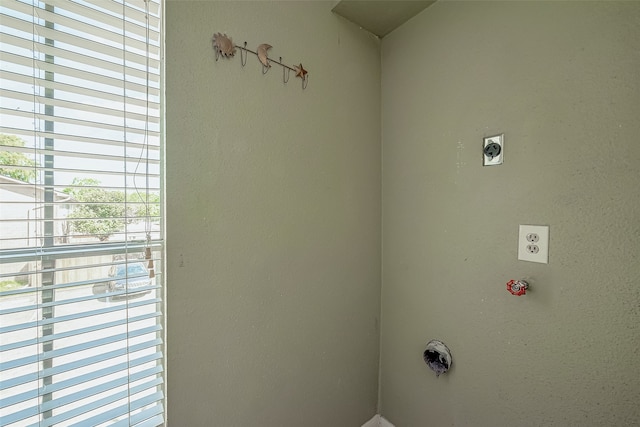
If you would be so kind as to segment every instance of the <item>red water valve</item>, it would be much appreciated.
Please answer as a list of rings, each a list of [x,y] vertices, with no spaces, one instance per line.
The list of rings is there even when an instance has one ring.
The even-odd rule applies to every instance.
[[[523,280],[510,280],[507,284],[506,286],[508,291],[512,294],[518,296],[525,295],[527,290],[529,286],[527,282]]]

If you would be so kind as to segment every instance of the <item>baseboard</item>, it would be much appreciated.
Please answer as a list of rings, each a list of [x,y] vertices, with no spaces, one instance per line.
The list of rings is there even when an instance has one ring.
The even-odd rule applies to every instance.
[[[380,416],[378,415],[376,415],[373,417],[368,421],[364,424],[363,423],[362,427],[379,427],[380,425]]]
[[[378,414],[371,419],[365,423],[362,427],[394,427],[392,423],[391,423],[383,417]]]
[[[380,427],[394,427],[394,425],[386,419],[384,417],[380,416]]]

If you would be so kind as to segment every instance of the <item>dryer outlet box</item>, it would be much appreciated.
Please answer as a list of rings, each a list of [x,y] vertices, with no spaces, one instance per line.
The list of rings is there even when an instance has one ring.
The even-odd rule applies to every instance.
[[[499,165],[503,163],[504,157],[504,134],[494,135],[496,136],[485,137],[483,141],[483,166],[490,166]]]

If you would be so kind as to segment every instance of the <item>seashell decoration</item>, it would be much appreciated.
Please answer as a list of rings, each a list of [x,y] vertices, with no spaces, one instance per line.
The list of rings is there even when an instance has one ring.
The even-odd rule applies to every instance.
[[[219,56],[228,57],[233,57],[235,53],[236,49],[233,43],[231,38],[224,34],[218,32],[213,35],[212,43],[214,48],[216,52],[216,61]]]

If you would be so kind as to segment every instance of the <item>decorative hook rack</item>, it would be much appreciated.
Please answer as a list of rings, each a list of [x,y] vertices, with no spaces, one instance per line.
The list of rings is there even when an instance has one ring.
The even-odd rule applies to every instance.
[[[290,72],[293,71],[296,77],[302,78],[302,90],[306,89],[309,80],[308,71],[304,69],[302,64],[291,66],[287,65],[282,62],[282,57],[277,61],[268,57],[268,51],[272,46],[265,43],[259,45],[255,51],[247,48],[247,43],[245,40],[243,46],[235,45],[230,37],[219,32],[213,35],[212,41],[212,45],[215,52],[215,58],[217,62],[220,57],[229,58],[234,56],[237,48],[240,50],[240,60],[242,68],[246,65],[248,52],[256,55],[259,61],[262,65],[262,73],[266,74],[272,66],[271,64],[276,64],[282,67],[283,71],[283,84],[289,82]]]

